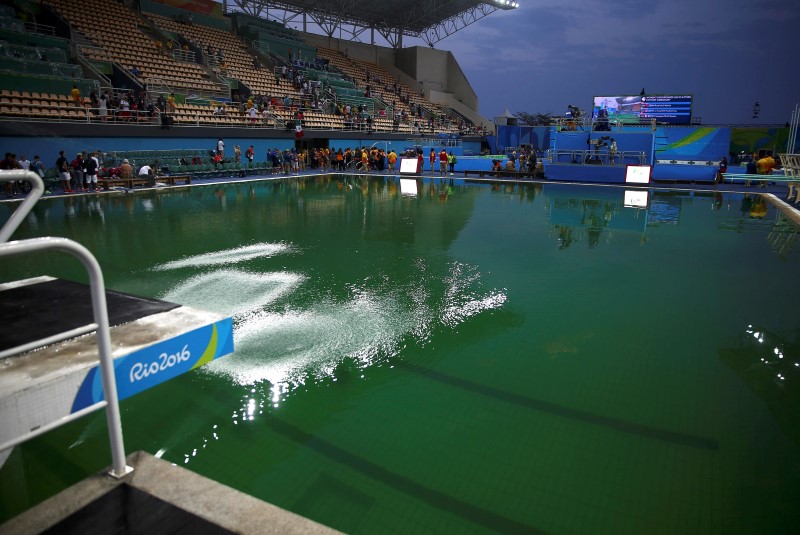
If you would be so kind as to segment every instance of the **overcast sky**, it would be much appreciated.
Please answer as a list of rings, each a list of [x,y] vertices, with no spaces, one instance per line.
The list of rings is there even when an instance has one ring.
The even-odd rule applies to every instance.
[[[649,94],[694,94],[693,115],[700,116],[705,124],[758,124],[787,122],[796,103],[800,102],[800,4],[795,0],[628,0],[600,2],[596,0],[517,0],[522,5],[513,11],[498,11],[436,44],[436,48],[452,51],[479,97],[480,113],[490,119],[508,109],[512,112],[550,112],[561,116],[569,103],[590,111],[593,95],[639,94],[643,86]],[[758,100],[761,106],[760,119],[752,120],[753,105]]]

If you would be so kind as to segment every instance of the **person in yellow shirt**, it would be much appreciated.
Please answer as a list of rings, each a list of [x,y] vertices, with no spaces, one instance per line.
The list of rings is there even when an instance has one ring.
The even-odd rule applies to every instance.
[[[74,105],[80,107],[82,107],[82,102],[80,89],[76,86],[78,85],[73,85],[71,92],[71,97]]]
[[[764,160],[764,174],[771,174],[776,165],[776,162],[771,154],[767,154],[762,160]]]
[[[762,174],[767,175],[772,174],[772,171],[775,166],[775,161],[771,155],[767,153],[767,155],[760,159],[756,162],[757,170],[758,174]],[[765,180],[760,182],[759,187],[766,187],[769,182]]]
[[[395,165],[397,160],[397,156],[394,150],[391,150],[387,157],[389,165],[389,171],[394,173],[395,169]]]

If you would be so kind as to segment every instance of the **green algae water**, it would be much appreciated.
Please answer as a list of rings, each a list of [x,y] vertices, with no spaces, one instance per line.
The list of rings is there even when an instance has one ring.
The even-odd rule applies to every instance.
[[[799,345],[797,229],[757,196],[623,190],[555,185],[472,185],[457,181],[418,182],[413,196],[395,178],[319,177],[177,189],[173,192],[42,200],[14,238],[61,234],[84,244],[100,259],[108,288],[230,314],[234,319],[235,354],[121,402],[126,451],[141,450],[347,533],[781,533],[793,531],[800,517]],[[98,413],[15,448],[0,472],[0,520],[9,518],[110,463],[104,414]],[[76,261],[51,254],[0,266],[3,281],[42,274],[80,280],[84,277]]]

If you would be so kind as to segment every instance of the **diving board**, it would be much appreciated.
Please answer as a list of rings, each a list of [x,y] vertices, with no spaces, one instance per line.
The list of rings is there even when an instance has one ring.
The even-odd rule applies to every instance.
[[[144,299],[107,291],[112,326],[110,331],[118,397],[122,400],[233,352],[232,319],[226,316],[161,301]],[[3,370],[0,379],[0,445],[18,436],[36,430],[70,414],[77,413],[104,399],[95,332],[1,359]],[[15,315],[29,318],[25,325],[15,323],[15,330],[38,332],[52,321],[58,321],[62,330],[69,330],[73,316],[80,316],[81,303],[90,301],[88,286],[44,276],[0,285],[0,316],[11,320]],[[45,315],[41,326],[32,310],[57,307],[57,314]],[[0,466],[11,450],[0,451]],[[66,307],[56,306],[61,300]]]

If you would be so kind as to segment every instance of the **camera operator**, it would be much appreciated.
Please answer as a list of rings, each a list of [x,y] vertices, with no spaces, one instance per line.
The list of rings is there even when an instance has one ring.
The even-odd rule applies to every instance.
[[[581,115],[581,110],[575,106],[571,105],[568,105],[566,115],[566,130],[571,131],[576,131],[576,120],[580,119]]]
[[[595,130],[598,131],[610,131],[609,120],[609,114],[607,109],[604,104],[603,107],[598,110],[597,115],[597,120]]]

